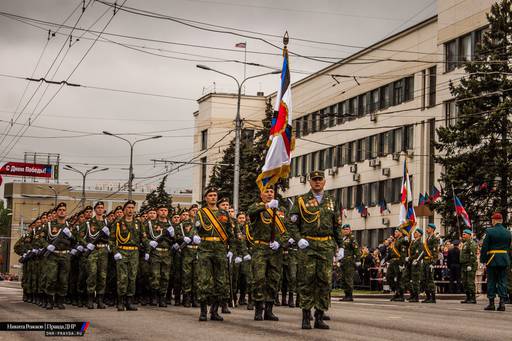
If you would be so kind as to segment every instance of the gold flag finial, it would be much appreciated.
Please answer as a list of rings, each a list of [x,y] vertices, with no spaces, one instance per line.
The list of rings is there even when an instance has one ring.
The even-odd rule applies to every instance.
[[[287,31],[286,31],[283,37],[283,44],[286,46],[289,42],[289,36]]]

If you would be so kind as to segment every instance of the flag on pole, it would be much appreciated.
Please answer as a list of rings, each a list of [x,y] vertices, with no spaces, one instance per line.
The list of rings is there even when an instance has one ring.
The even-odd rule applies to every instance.
[[[235,47],[238,48],[246,48],[246,42],[242,42],[235,44]]]
[[[472,227],[471,222],[469,216],[467,212],[463,206],[461,200],[456,196],[454,196],[454,201],[456,214],[462,218],[467,227]]]
[[[418,206],[422,206],[425,205],[425,198],[423,194],[421,193],[420,192],[418,202]]]
[[[430,200],[431,202],[435,202],[439,197],[440,199],[441,194],[440,190],[435,186],[434,185],[431,191]]]
[[[281,73],[280,84],[277,93],[274,109],[274,114],[271,123],[269,138],[267,145],[269,145],[262,171],[256,181],[261,192],[278,182],[280,178],[286,179],[290,173],[291,152],[294,148],[294,139],[292,135],[292,103],[289,62],[286,44],[283,49],[283,64]]]
[[[400,227],[406,231],[409,235],[416,224],[416,215],[414,210],[413,201],[413,197],[409,177],[406,160],[404,160],[403,177],[402,181],[400,210],[399,219]]]

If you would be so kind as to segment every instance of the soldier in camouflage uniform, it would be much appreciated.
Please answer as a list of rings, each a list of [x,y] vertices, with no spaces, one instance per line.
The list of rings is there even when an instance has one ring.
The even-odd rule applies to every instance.
[[[344,289],[345,297],[340,300],[342,301],[353,301],[353,284],[354,276],[356,268],[356,263],[359,263],[360,257],[360,252],[359,247],[352,233],[351,226],[348,224],[344,224],[342,227],[343,242],[341,247],[343,250],[343,257],[340,262],[341,269],[342,273],[342,288]]]
[[[87,309],[94,309],[94,300],[96,295],[98,309],[106,309],[103,300],[105,292],[108,260],[109,256],[108,245],[110,234],[110,230],[104,215],[104,203],[100,201],[94,205],[95,216],[88,220],[82,225],[82,229],[80,235],[82,244],[85,245],[83,256],[86,263],[87,273],[86,284],[86,288],[88,296]]]
[[[70,265],[70,261],[69,254],[70,250],[75,243],[73,236],[66,221],[66,214],[67,212],[65,203],[61,203],[56,206],[57,219],[51,223],[50,228],[41,230],[40,238],[42,247],[47,250],[44,252],[47,254],[45,268],[46,277],[45,292],[47,296],[47,309],[53,309],[54,303],[60,309],[65,309],[64,300],[68,290],[68,280]]]
[[[406,271],[408,272],[408,276],[407,276],[410,280],[410,296],[407,301],[414,303],[419,302],[419,298],[421,278],[421,259],[423,251],[423,244],[422,240],[423,230],[420,228],[416,228],[413,234],[413,239],[410,244],[408,250],[408,255],[405,259]]]
[[[168,209],[165,205],[161,205],[157,207],[158,218],[154,222],[148,221],[144,235],[143,241],[146,251],[145,260],[149,262],[151,275],[150,280],[152,293],[150,305],[156,305],[158,296],[158,305],[161,307],[167,307],[166,298],[170,275],[171,267],[171,247],[174,242],[175,232],[173,227],[168,220]]]
[[[31,263],[29,259],[31,255],[32,251],[33,229],[33,224],[30,224],[27,229],[27,232],[18,239],[14,246],[14,251],[17,255],[21,257],[20,261],[22,264],[22,279],[21,283],[23,291],[23,296],[22,298],[24,302],[31,302],[33,293],[31,283],[32,270],[30,267]]]
[[[460,254],[460,263],[462,275],[462,284],[466,294],[466,299],[460,302],[463,303],[476,304],[475,276],[478,265],[477,258],[477,247],[476,243],[472,238],[472,231],[468,229],[464,229],[462,236],[463,240],[463,245]]]
[[[324,312],[328,310],[330,301],[330,291],[332,287],[332,274],[334,251],[334,244],[342,248],[342,239],[340,229],[340,219],[338,211],[335,207],[334,197],[324,192],[325,182],[324,171],[314,171],[309,174],[311,190],[307,193],[297,197],[289,214],[289,228],[293,239],[298,241],[299,253],[299,283],[300,305],[302,309],[302,329],[311,329],[311,308],[315,307],[315,317],[314,328],[327,329],[330,327],[324,322]],[[337,252],[336,259],[341,259],[341,252]]]
[[[129,310],[138,310],[133,299],[135,293],[135,288],[139,258],[139,247],[141,243],[141,228],[140,223],[135,220],[135,207],[136,203],[132,200],[128,200],[123,207],[123,217],[115,222],[111,230],[111,234],[109,244],[116,262],[118,303],[117,306],[118,311]]]
[[[145,260],[147,251],[145,247],[140,249],[139,256],[139,266],[137,274],[136,296],[140,304],[144,306],[151,303],[151,282],[150,284],[151,272],[149,261]],[[142,212],[142,220],[139,216],[139,221],[142,227],[142,236],[147,235],[148,233],[149,226],[153,225],[157,220],[157,209],[153,206]],[[155,292],[156,297],[153,298],[153,305],[158,305],[158,292]]]
[[[175,280],[176,276],[175,269],[176,267],[174,263],[174,258],[177,252],[179,252],[179,244],[175,242],[172,247],[171,258],[172,256],[171,267],[171,272],[168,289],[167,294],[167,304],[171,304],[172,300],[173,294],[176,294],[175,290]],[[171,224],[174,228],[175,232],[179,229],[180,222],[180,212],[177,208],[172,215],[171,220]],[[178,305],[180,305],[180,301],[177,301]],[[178,300],[181,298],[178,296]]]
[[[240,294],[238,305],[247,305],[247,310],[254,310],[252,297],[253,287],[252,258],[247,257],[243,258],[239,257],[242,261],[238,263],[238,286]],[[240,232],[239,240],[245,245],[245,249],[247,250],[247,254],[251,255],[254,245],[250,231],[251,227],[246,215],[244,212],[239,212],[237,216],[237,225]],[[246,293],[248,296],[248,300],[245,299]]]
[[[209,188],[205,191],[204,198],[207,205],[198,211],[194,225],[194,235],[192,239],[194,244],[199,245],[198,252],[198,297],[201,309],[199,321],[207,321],[207,303],[211,304],[210,313],[210,320],[221,321],[224,319],[218,314],[218,309],[222,299],[228,295],[229,289],[227,281],[226,269],[227,265],[226,260],[226,246],[230,243],[234,243],[234,238],[229,221],[229,216],[227,212],[217,208],[217,189]]]
[[[439,238],[435,236],[436,225],[432,223],[428,223],[426,230],[426,238],[424,242],[423,241],[424,253],[422,259],[423,260],[422,267],[422,281],[423,283],[422,287],[424,288],[426,295],[426,299],[421,302],[424,303],[436,303],[436,286],[434,280],[434,266],[437,261],[439,252],[439,247],[440,243]]]
[[[259,193],[261,201],[250,206],[248,210],[248,215],[251,221],[250,233],[253,245],[252,251],[253,293],[253,299],[255,303],[255,311],[254,320],[258,321],[265,320],[278,321],[278,317],[273,314],[273,310],[274,300],[279,290],[280,276],[282,267],[283,247],[294,243],[294,240],[290,237],[284,221],[284,209],[279,206],[279,202],[274,197],[275,193],[271,187]],[[248,261],[252,255],[247,255]]]
[[[390,250],[384,260],[388,262],[388,266],[386,276],[386,280],[390,287],[390,291],[394,291],[394,295],[391,299],[391,301],[397,301],[401,302],[405,301],[404,294],[405,288],[405,284],[403,273],[405,269],[405,258],[407,254],[408,246],[408,242],[404,235],[404,231],[400,228],[396,228],[394,234],[394,239],[389,248]]]
[[[83,246],[83,251],[78,254],[78,258],[79,268],[77,290],[79,297],[80,295],[81,302],[79,302],[79,307],[83,306],[87,306],[88,295],[87,294],[87,279],[88,275],[87,268],[87,259],[84,254],[87,253],[86,246],[83,242],[78,243]],[[80,231],[85,231],[87,228],[87,222],[92,218],[93,214],[93,209],[91,206],[87,206],[81,213],[79,217]]]
[[[183,297],[183,306],[188,308],[189,306],[198,307],[197,298],[197,253],[198,245],[192,244],[193,232],[193,222],[190,218],[190,209],[188,219],[180,222],[176,230],[177,245],[181,253],[182,261],[182,273],[181,277],[182,281]]]

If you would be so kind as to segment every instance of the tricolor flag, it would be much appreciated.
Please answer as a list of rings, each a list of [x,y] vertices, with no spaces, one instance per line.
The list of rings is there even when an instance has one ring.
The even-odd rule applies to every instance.
[[[416,224],[416,217],[413,204],[413,197],[409,177],[406,160],[404,160],[403,177],[402,181],[401,196],[401,202],[399,219],[400,227],[402,228],[409,234]]]
[[[435,186],[434,185],[431,191],[430,200],[431,202],[435,202],[439,197],[440,199],[441,194],[440,190]]]
[[[238,48],[246,48],[246,42],[242,42],[235,44],[235,47]]]
[[[418,202],[418,206],[426,205],[425,204],[425,198],[423,194],[421,193],[420,192]]]
[[[454,201],[456,214],[462,218],[466,226],[471,228],[472,227],[470,219],[468,214],[462,204],[461,200],[456,196],[454,196]]]
[[[286,46],[283,49],[283,64],[281,74],[281,81],[277,93],[274,109],[274,114],[272,119],[268,144],[269,146],[261,173],[258,177],[256,181],[260,190],[262,191],[278,182],[279,179],[286,179],[290,173],[291,152],[294,148],[294,139],[292,135],[292,102],[290,80],[290,74],[288,52]]]

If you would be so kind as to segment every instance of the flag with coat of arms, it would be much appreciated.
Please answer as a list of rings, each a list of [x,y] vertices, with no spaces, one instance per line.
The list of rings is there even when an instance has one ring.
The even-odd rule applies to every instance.
[[[400,226],[406,233],[410,234],[412,229],[414,228],[417,222],[413,204],[413,197],[407,166],[407,161],[404,159],[403,174],[401,192],[401,198],[399,220]]]

